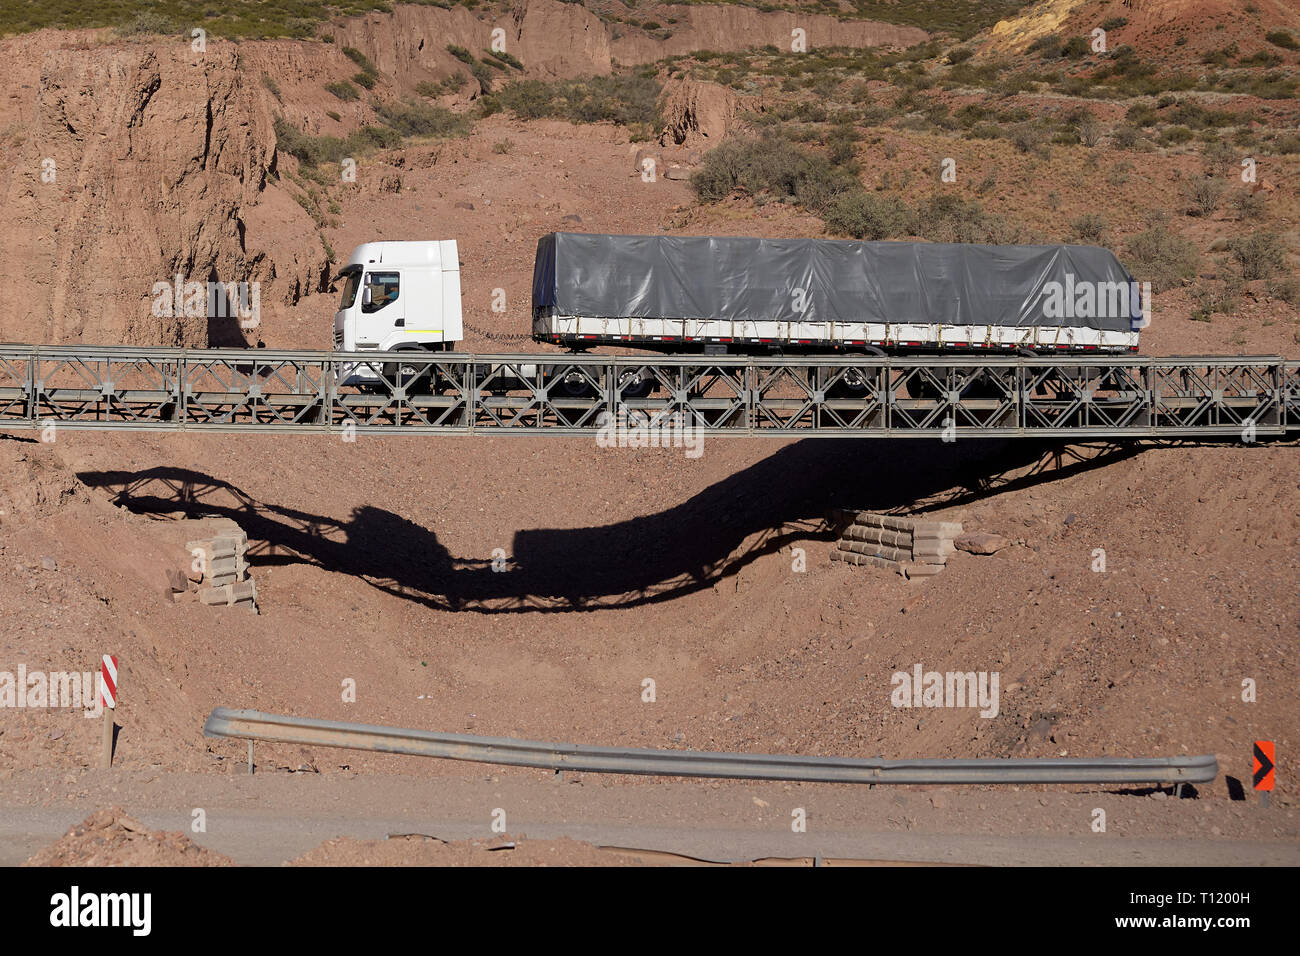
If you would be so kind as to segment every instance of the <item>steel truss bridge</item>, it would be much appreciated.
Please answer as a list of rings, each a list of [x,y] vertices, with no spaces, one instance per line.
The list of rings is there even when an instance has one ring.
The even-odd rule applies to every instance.
[[[647,430],[695,429],[701,433],[738,436],[1174,438],[1233,437],[1246,441],[1300,431],[1300,363],[1273,356],[1147,357],[1143,356],[993,357],[935,355],[923,357],[760,357],[336,352],[0,345],[0,427],[153,430],[475,435],[597,435],[615,425]],[[375,377],[365,388],[338,384],[360,371]],[[656,387],[636,398],[638,380]]]

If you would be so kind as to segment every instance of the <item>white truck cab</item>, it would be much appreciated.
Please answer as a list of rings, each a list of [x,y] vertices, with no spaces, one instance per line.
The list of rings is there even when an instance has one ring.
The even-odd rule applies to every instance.
[[[334,321],[333,347],[343,351],[452,351],[463,334],[458,250],[456,240],[430,240],[426,241],[376,241],[358,246],[334,281],[342,283],[339,308]],[[371,380],[377,376],[366,366],[348,372],[347,382]]]

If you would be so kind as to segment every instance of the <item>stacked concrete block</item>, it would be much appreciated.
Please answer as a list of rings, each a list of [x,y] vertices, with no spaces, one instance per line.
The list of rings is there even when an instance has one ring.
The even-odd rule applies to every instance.
[[[213,537],[187,542],[186,547],[202,571],[198,598],[206,605],[239,607],[257,613],[256,585],[248,576],[249,563],[246,559],[247,535],[234,521],[222,519],[212,526]]]
[[[962,531],[960,523],[933,521],[858,511],[844,530],[831,555],[832,559],[855,565],[867,565],[894,571],[911,578],[932,576],[942,570],[949,555],[955,552],[954,540]]]

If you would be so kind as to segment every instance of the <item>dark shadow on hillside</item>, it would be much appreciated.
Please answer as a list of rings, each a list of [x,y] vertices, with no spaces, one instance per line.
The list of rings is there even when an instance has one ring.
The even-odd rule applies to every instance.
[[[488,613],[516,610],[566,611],[631,606],[669,600],[714,585],[760,557],[799,541],[833,539],[835,532],[824,516],[836,507],[905,512],[977,500],[1008,488],[1048,481],[1139,453],[1141,445],[1098,447],[1096,456],[1052,463],[1062,448],[1032,441],[808,440],[790,445],[663,511],[618,523],[571,529],[531,529],[516,532],[510,556],[493,566],[493,556],[454,557],[431,530],[385,510],[368,506],[357,508],[346,521],[254,499],[239,488],[194,470],[164,467],[135,472],[83,472],[78,477],[134,512],[160,516],[227,516],[239,522],[249,536],[252,567],[305,562],[361,578],[381,590],[435,607]]]

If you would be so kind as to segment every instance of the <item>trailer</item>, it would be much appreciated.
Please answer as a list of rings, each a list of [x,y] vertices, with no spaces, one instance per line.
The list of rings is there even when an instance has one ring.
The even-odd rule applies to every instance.
[[[599,346],[621,346],[670,353],[737,354],[903,354],[976,349],[1007,353],[1090,352],[1126,353],[1136,351],[1147,303],[1132,276],[1107,249],[1078,245],[993,245],[803,239],[602,235],[555,232],[542,237],[537,246],[532,293],[533,339],[579,351]]]

